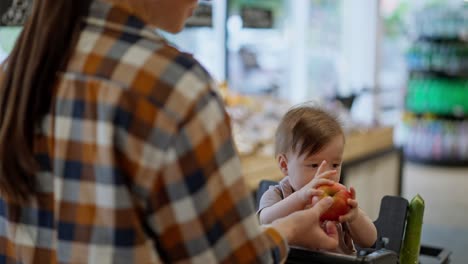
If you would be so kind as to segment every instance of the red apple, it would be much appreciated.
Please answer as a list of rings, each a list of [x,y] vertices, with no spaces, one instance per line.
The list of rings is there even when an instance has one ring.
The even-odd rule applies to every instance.
[[[319,196],[320,200],[328,196],[332,197],[334,201],[332,205],[326,212],[322,214],[320,220],[322,221],[326,220],[333,221],[338,221],[339,216],[347,214],[351,208],[348,204],[348,199],[352,198],[351,194],[344,185],[339,183],[335,183],[331,185],[322,185],[317,187],[318,190],[322,190],[324,192],[323,195]]]

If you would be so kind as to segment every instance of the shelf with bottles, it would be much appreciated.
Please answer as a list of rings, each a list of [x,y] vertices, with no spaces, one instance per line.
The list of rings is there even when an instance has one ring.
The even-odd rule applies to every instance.
[[[414,34],[420,39],[424,39],[433,41],[444,40],[468,40],[468,2],[456,5],[451,5],[448,3],[442,3],[425,7],[415,14],[413,23],[414,27],[413,26]]]
[[[468,42],[462,41],[436,41],[420,40],[413,43],[406,54],[406,59],[409,70],[413,72],[424,72],[431,73],[435,75],[444,75],[452,77],[468,77]]]
[[[421,159],[421,158],[414,157],[406,155],[406,160],[411,162],[420,164],[425,165],[437,166],[450,167],[468,167],[468,160],[464,161],[454,160],[432,160],[425,158]]]
[[[400,143],[403,147],[405,156],[408,160],[423,163],[437,165],[468,166],[468,120],[464,119],[457,119],[453,118],[441,119],[441,116],[427,115],[421,116],[406,112],[404,118],[398,129],[400,136]]]
[[[458,78],[448,78],[429,76],[417,76],[413,75],[409,80],[406,95],[405,104],[408,111],[418,114],[429,113],[440,115],[450,115],[458,117],[468,117],[468,79]]]
[[[405,96],[405,115],[397,130],[400,137],[400,143],[408,160],[435,165],[468,166],[468,4],[454,5],[447,3],[441,3],[423,8],[415,14],[412,31],[414,41],[406,53],[406,60],[409,72],[408,84]]]

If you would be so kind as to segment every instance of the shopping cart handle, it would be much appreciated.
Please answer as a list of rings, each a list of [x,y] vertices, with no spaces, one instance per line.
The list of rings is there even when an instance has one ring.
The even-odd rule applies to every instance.
[[[398,263],[399,256],[398,258],[398,256],[394,251],[385,249],[379,249],[363,257],[361,258],[363,258],[361,263],[372,264],[394,264]]]
[[[384,249],[373,250],[370,254],[363,256],[355,256],[338,254],[320,251],[312,251],[301,249],[295,248],[291,248],[286,263],[289,264],[304,264],[308,263],[323,264],[380,264],[398,264],[398,255],[394,252],[390,250]]]
[[[442,248],[426,245],[421,245],[420,252],[421,257],[422,255],[434,258],[438,260],[437,262],[430,262],[433,263],[449,263],[449,261],[451,253],[448,249]]]

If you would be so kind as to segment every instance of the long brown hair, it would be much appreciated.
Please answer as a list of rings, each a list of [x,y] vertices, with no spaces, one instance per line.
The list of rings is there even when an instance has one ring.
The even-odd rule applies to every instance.
[[[39,124],[50,108],[52,91],[57,72],[66,63],[68,54],[79,32],[80,18],[88,12],[91,0],[34,0],[30,16],[26,22],[13,50],[3,67],[4,73],[0,87],[0,194],[6,198],[22,202],[27,200],[36,193],[36,182],[33,176],[38,169],[38,165],[34,155],[33,140],[35,127]]]

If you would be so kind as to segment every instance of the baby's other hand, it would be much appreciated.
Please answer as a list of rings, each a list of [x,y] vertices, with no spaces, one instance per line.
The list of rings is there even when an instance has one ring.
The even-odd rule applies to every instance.
[[[339,222],[343,223],[344,222],[353,222],[358,216],[359,212],[358,207],[358,203],[356,199],[356,192],[354,188],[352,187],[351,186],[349,190],[351,194],[351,198],[349,199],[348,200],[348,204],[350,207],[351,208],[349,212],[346,214],[339,217]]]

